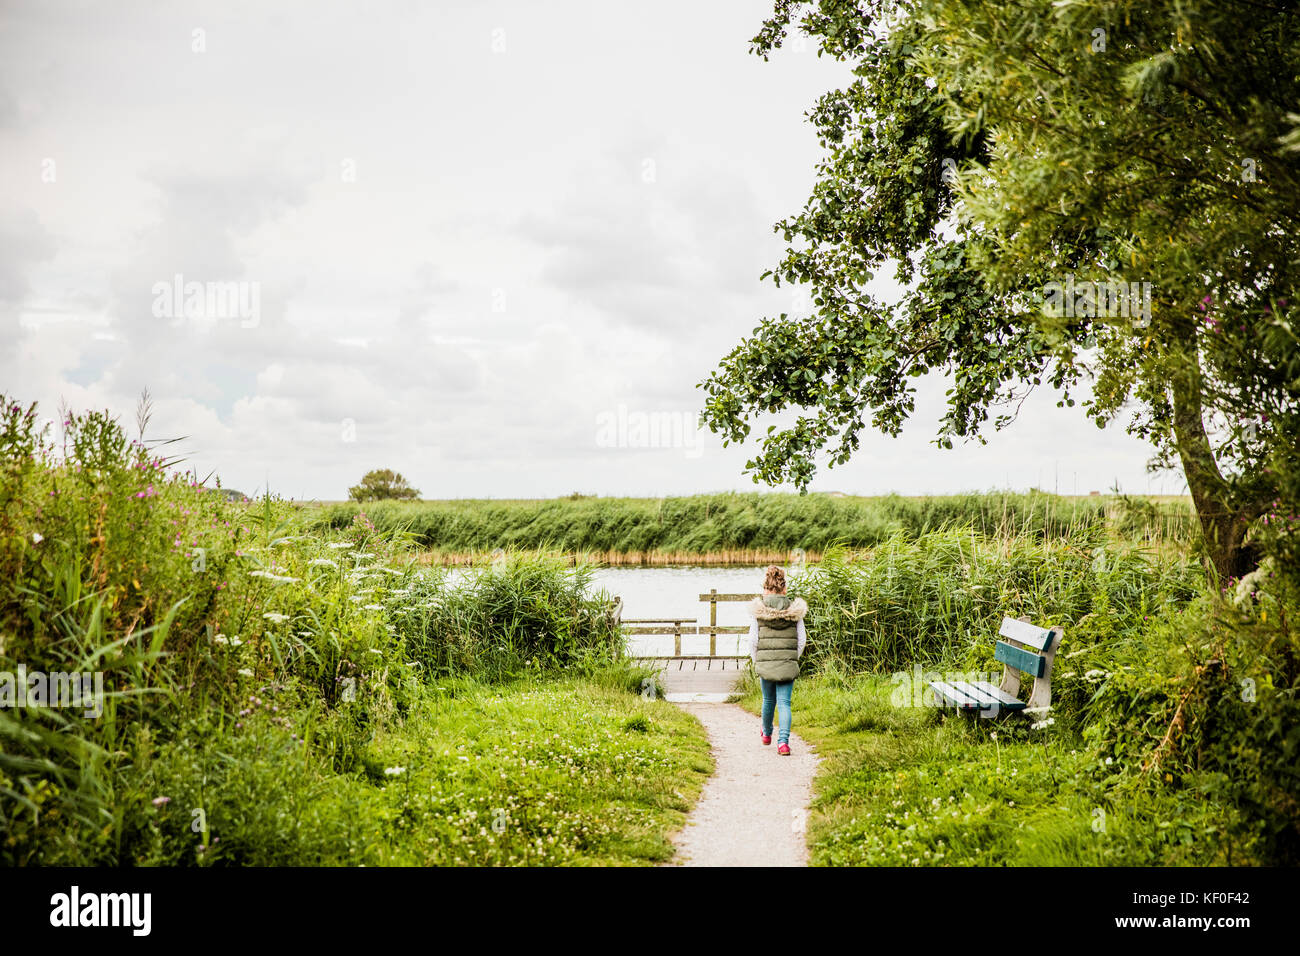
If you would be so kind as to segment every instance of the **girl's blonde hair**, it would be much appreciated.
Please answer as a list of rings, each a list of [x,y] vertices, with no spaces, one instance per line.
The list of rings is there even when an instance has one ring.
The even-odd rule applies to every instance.
[[[786,583],[784,571],[778,566],[774,565],[769,565],[766,570],[766,574],[764,582],[764,590],[773,593],[784,593],[786,589]]]

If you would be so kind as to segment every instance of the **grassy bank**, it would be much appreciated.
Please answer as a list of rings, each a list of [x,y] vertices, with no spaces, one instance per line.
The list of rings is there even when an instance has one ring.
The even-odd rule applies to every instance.
[[[863,675],[845,680],[819,678],[799,681],[796,691],[795,730],[817,746],[823,761],[807,831],[814,866],[1095,866],[1238,865],[1253,862],[1249,848],[1230,836],[1247,825],[1239,809],[1220,801],[1207,801],[1193,789],[1126,792],[1116,784],[1120,772],[1096,757],[1083,742],[1051,727],[1033,732],[1027,723],[972,721],[957,715],[942,720],[931,708],[895,708],[890,700],[895,685],[881,676]],[[759,698],[751,692],[742,703],[757,714]]]
[[[137,865],[648,865],[672,856],[666,834],[680,827],[712,766],[706,742],[694,721],[667,703],[645,700],[605,674],[585,677],[521,679],[491,684],[455,677],[421,692],[403,718],[378,729],[358,752],[353,770],[341,772],[333,766],[309,715],[291,707],[273,712],[280,695],[269,691],[250,697],[240,729],[210,727],[149,750],[122,843],[131,855],[113,862]],[[205,832],[191,832],[194,809],[203,809]],[[42,842],[47,853],[55,837],[47,834]]]
[[[1150,559],[1139,552],[1056,553],[1055,546],[1011,539],[966,545],[960,535],[947,532],[894,542],[852,562],[837,555],[793,582],[813,606],[804,672],[794,691],[794,730],[815,743],[826,758],[808,832],[815,863],[829,865],[1295,865],[1300,856],[1300,639],[1294,583],[1267,570],[1225,593],[1212,593],[1195,564]],[[999,619],[1024,613],[1039,623],[1065,627],[1054,675],[1051,723],[1018,717],[973,721],[930,705],[924,670],[1001,673],[992,648]],[[742,704],[757,715],[760,701],[751,677]]]
[[[917,498],[735,493],[656,499],[576,497],[537,501],[467,500],[333,504],[306,508],[327,528],[342,529],[363,512],[379,529],[407,534],[439,562],[454,563],[465,556],[488,553],[497,548],[543,548],[600,559],[603,563],[758,563],[787,560],[796,548],[815,558],[837,543],[856,548],[873,547],[901,532],[916,535],[960,525],[986,537],[1011,536],[1047,541],[1095,533],[1109,522],[1131,539],[1149,542],[1190,540],[1196,534],[1189,505],[1181,499],[1160,502],[1114,497],[1069,498],[1043,493],[993,493]]]
[[[360,518],[327,533],[287,501],[235,504],[183,475],[103,414],[70,415],[63,455],[36,429],[36,408],[0,403],[0,865],[49,865],[457,863],[649,863],[659,861],[710,766],[703,728],[668,705],[639,696],[647,672],[620,660],[621,639],[588,569],[545,554],[513,553],[493,564],[481,562],[454,588],[443,569],[422,566],[407,539]],[[94,692],[72,696],[66,674],[100,681]],[[14,697],[16,683],[31,678],[32,696]]]

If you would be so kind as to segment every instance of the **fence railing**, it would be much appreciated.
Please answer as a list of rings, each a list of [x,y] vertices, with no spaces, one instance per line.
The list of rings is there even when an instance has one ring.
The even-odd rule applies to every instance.
[[[720,593],[714,588],[707,593],[698,595],[700,601],[709,603],[709,625],[698,625],[696,619],[674,617],[654,618],[620,618],[622,632],[625,636],[644,635],[674,635],[674,657],[702,658],[704,655],[682,655],[682,636],[709,635],[709,659],[717,658],[717,634],[743,634],[750,630],[748,625],[718,626],[717,621],[718,603],[752,601],[759,594]],[[635,657],[660,658],[666,655],[656,654],[652,655],[631,655]]]

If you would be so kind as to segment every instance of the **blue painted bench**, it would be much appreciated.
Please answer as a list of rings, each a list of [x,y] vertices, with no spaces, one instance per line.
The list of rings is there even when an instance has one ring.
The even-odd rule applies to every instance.
[[[985,681],[934,681],[929,684],[941,705],[992,717],[1002,711],[1042,714],[1050,708],[1053,661],[1063,636],[1061,627],[1044,628],[1033,625],[1027,616],[1018,619],[1004,618],[999,633],[1002,639],[996,642],[995,658],[1005,666],[999,687]],[[1034,678],[1028,702],[1018,699],[1023,673]]]

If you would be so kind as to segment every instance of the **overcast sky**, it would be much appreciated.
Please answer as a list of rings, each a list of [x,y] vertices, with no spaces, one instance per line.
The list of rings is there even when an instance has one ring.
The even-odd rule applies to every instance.
[[[771,224],[798,209],[810,191],[819,150],[803,112],[845,72],[811,51],[787,48],[766,63],[746,52],[771,0],[696,2],[247,2],[89,3],[5,1],[0,8],[0,390],[54,417],[61,397],[74,408],[107,407],[129,421],[144,386],[156,397],[150,437],[187,436],[184,454],[201,475],[216,470],[229,488],[336,500],[371,467],[398,469],[427,497],[545,497],[570,493],[653,495],[756,488],[742,467],[755,448],[723,448],[715,436],[690,431],[704,394],[695,386],[763,316],[793,310],[791,291],[758,279],[783,251]],[[914,419],[901,439],[869,434],[852,464],[820,473],[814,488],[859,493],[935,493],[1007,487],[1181,492],[1181,478],[1146,475],[1147,447],[1116,428],[1101,432],[1077,409],[1058,409],[1050,390],[1031,397],[1011,429],[948,452],[932,446],[945,383],[923,382]],[[221,303],[226,288],[246,296]]]

